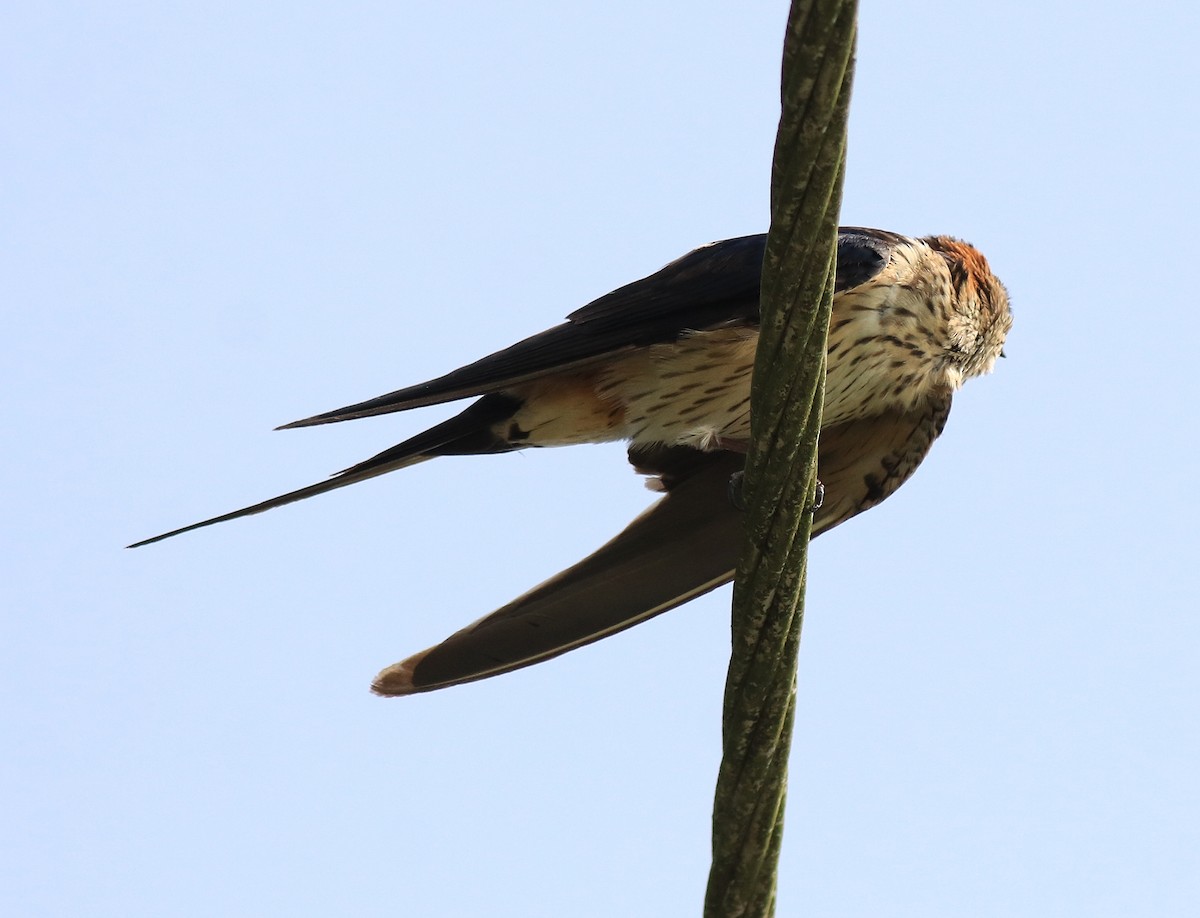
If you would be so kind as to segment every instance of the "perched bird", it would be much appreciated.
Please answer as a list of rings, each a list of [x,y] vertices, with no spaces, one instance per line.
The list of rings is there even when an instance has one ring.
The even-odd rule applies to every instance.
[[[440,456],[497,453],[527,448],[628,440],[630,461],[664,496],[597,552],[442,642],[382,671],[372,686],[379,695],[404,695],[466,682],[529,665],[622,630],[733,579],[743,526],[729,483],[742,466],[749,436],[750,384],[758,336],[760,276],[767,237],[754,235],[709,244],[571,313],[566,322],[435,379],[283,426],[294,429],[477,397],[463,412],[318,484],[136,543],[133,548],[223,521],[251,515]],[[948,236],[913,238],[875,229],[843,228],[839,233],[818,471],[826,495],[813,520],[814,536],[883,501],[911,475],[944,427],[954,391],[967,379],[991,371],[1012,323],[1007,293],[978,249]]]

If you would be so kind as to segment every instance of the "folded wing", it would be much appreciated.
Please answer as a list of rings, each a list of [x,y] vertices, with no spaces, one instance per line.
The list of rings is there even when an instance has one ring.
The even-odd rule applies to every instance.
[[[438,644],[382,671],[371,687],[380,695],[408,695],[484,678],[540,662],[625,629],[733,580],[742,537],[742,516],[730,499],[729,478],[743,466],[744,457],[730,452],[705,453],[676,446],[652,456],[630,455],[640,470],[659,473],[669,492],[612,540],[580,562]],[[883,501],[911,475],[943,428],[950,406],[949,396],[922,413],[889,413],[823,430],[817,469],[825,488],[825,500],[814,519],[814,536]]]

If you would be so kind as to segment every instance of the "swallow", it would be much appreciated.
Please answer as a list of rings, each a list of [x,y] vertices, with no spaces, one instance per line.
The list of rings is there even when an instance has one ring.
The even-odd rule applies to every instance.
[[[469,682],[536,663],[630,627],[733,580],[742,537],[741,513],[729,487],[743,467],[750,434],[750,384],[758,338],[760,278],[767,236],[753,235],[708,244],[570,314],[563,323],[437,378],[284,425],[280,429],[315,426],[474,398],[461,413],[321,482],[133,544],[142,546],[206,526],[255,514],[442,456],[502,453],[531,448],[626,440],[631,465],[664,495],[598,551],[434,646],[381,671],[371,687],[379,695],[406,695]],[[814,537],[884,500],[910,477],[946,424],[953,394],[968,378],[991,372],[1013,322],[1007,292],[977,248],[949,236],[910,237],[882,230],[852,227],[839,230],[818,471],[825,495],[812,520]]]

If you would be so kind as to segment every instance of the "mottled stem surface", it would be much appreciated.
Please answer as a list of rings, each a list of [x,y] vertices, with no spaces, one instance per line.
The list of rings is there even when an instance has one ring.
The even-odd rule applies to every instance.
[[[705,918],[773,916],[795,698],[796,673],[825,372],[825,350],[834,280],[834,258],[844,165],[857,7],[853,0],[794,0],[790,11],[783,53],[781,118],[772,169],[771,224],[763,270],[761,331],[752,389],[752,434],[745,477],[746,537],[734,591],[731,656],[723,717],[723,758],[718,777],[713,814],[713,857],[704,910]]]

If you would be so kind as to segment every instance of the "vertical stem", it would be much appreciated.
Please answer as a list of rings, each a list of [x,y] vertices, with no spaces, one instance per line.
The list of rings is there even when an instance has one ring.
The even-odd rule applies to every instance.
[[[753,382],[751,442],[744,485],[747,504],[745,541],[734,591],[732,646],[723,720],[723,758],[718,777],[713,814],[713,858],[704,910],[705,918],[773,916],[786,791],[787,765],[795,707],[796,672],[824,382],[826,341],[833,288],[838,215],[844,166],[856,19],[855,0],[793,0],[785,38],[782,77],[783,106],[772,172],[772,220],[763,269],[760,337]]]

